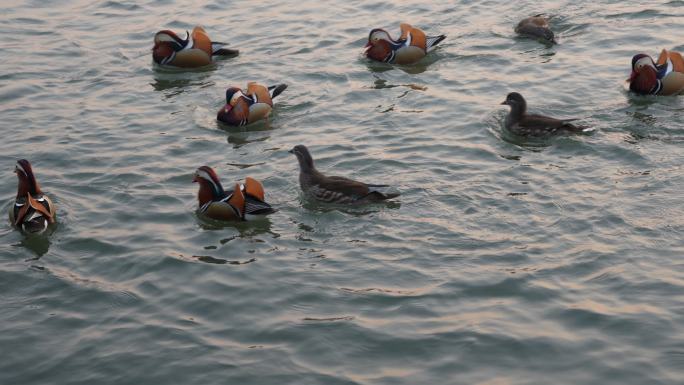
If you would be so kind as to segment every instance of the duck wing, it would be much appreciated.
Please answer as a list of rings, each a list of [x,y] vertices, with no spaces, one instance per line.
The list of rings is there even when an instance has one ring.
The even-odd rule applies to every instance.
[[[365,203],[393,198],[399,195],[398,193],[390,193],[385,190],[391,187],[389,185],[367,184],[344,177],[338,176],[321,177],[317,184],[311,187],[310,191],[316,198],[322,201],[334,203]]]
[[[522,132],[526,135],[537,136],[552,134],[564,131],[569,132],[582,132],[587,128],[582,126],[576,126],[570,122],[577,120],[578,119],[560,119],[539,115],[527,115],[517,122],[517,125]]]

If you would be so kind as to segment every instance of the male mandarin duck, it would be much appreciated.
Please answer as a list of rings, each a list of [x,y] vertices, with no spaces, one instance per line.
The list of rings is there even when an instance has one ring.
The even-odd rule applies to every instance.
[[[262,215],[269,214],[275,211],[272,206],[265,202],[264,190],[262,184],[253,178],[247,177],[244,184],[235,184],[233,191],[229,193],[224,190],[214,170],[207,166],[202,166],[197,169],[194,175],[193,182],[199,183],[199,189],[197,197],[199,204],[199,212],[213,219],[228,221],[243,221],[249,219],[254,215]]]
[[[447,37],[445,35],[431,36],[427,36],[423,31],[403,22],[400,26],[401,31],[401,35],[398,40],[394,40],[385,30],[377,28],[370,31],[366,48],[365,55],[372,60],[394,64],[411,64],[420,60],[439,43]]]
[[[55,206],[47,195],[42,192],[36,180],[29,162],[25,158],[16,162],[15,172],[18,178],[18,188],[15,203],[10,209],[9,214],[9,219],[13,225],[28,233],[41,233],[47,229],[48,225],[55,222]]]
[[[212,63],[212,59],[217,56],[234,56],[238,54],[238,50],[222,48],[226,43],[212,42],[202,27],[196,26],[191,33],[186,32],[186,39],[181,39],[175,32],[168,30],[163,30],[156,33],[154,37],[153,58],[154,62],[160,65],[165,65],[186,68],[193,68],[205,66]]]
[[[520,21],[514,30],[518,34],[540,39],[551,44],[557,44],[554,35],[549,26],[548,20],[541,14],[526,18]]]
[[[636,93],[644,95],[672,95],[684,93],[684,60],[680,53],[663,49],[656,63],[651,57],[643,53],[635,55],[632,59],[632,71],[629,79],[630,85],[630,90]]]
[[[516,135],[534,137],[539,137],[557,134],[587,132],[592,130],[586,127],[576,126],[569,122],[577,119],[557,119],[540,115],[527,114],[527,104],[522,95],[516,92],[511,92],[501,104],[510,106],[510,111],[505,120],[505,128]]]
[[[330,203],[347,204],[361,204],[378,202],[397,197],[400,193],[387,190],[391,187],[387,185],[367,184],[338,176],[326,176],[319,172],[314,166],[312,157],[307,148],[303,145],[297,145],[288,152],[295,154],[298,160],[300,168],[299,180],[301,189],[306,195],[310,196],[319,201]]]
[[[282,84],[266,87],[254,82],[248,83],[246,92],[237,87],[231,87],[226,90],[226,104],[217,112],[217,120],[230,125],[237,126],[245,125],[263,119],[267,119],[273,107],[273,99],[286,89],[288,85]]]

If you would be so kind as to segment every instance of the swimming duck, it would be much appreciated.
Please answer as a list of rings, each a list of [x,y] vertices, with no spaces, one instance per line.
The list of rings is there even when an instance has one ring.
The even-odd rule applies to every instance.
[[[630,86],[630,90],[636,93],[644,95],[672,95],[684,93],[684,60],[680,53],[663,49],[656,63],[650,56],[642,53],[635,55],[632,59],[632,71],[629,80]]]
[[[401,35],[398,40],[394,40],[385,30],[377,28],[370,31],[367,43],[365,47],[365,55],[372,60],[394,64],[411,64],[420,60],[439,43],[446,38],[446,35],[431,36],[427,36],[423,31],[403,22],[400,26],[401,31]]]
[[[269,214],[275,211],[270,204],[266,203],[264,191],[262,184],[253,178],[247,177],[244,184],[235,184],[233,191],[229,193],[224,190],[214,170],[208,166],[202,166],[197,169],[194,175],[193,182],[199,183],[198,197],[199,207],[198,211],[209,218],[227,221],[242,221],[250,219],[255,215],[262,215]]]
[[[399,192],[388,192],[389,185],[385,185],[367,184],[338,176],[326,176],[319,172],[314,166],[313,160],[307,148],[303,145],[297,145],[288,152],[295,154],[298,160],[300,168],[299,180],[302,191],[317,200],[329,203],[348,204],[359,204],[379,202],[399,196]]]
[[[212,59],[217,56],[234,56],[239,54],[238,50],[223,48],[226,43],[214,42],[213,43],[202,27],[196,26],[191,33],[186,32],[186,39],[181,39],[175,32],[168,30],[163,30],[156,33],[154,37],[153,58],[154,62],[160,65],[172,66],[186,68],[193,68],[205,66],[212,63]]]
[[[534,38],[540,39],[551,44],[557,44],[553,31],[550,29],[548,21],[542,14],[522,19],[515,28],[516,33]]]
[[[231,87],[226,90],[226,105],[219,110],[217,116],[217,120],[230,125],[237,126],[245,125],[263,119],[267,119],[273,107],[273,99],[286,89],[288,85],[282,84],[266,87],[254,82],[248,83],[246,92],[237,87]]]
[[[500,104],[507,105],[511,107],[509,114],[505,117],[505,128],[516,135],[537,137],[565,133],[589,132],[589,128],[576,126],[569,122],[577,119],[564,119],[562,120],[544,116],[527,114],[527,104],[522,95],[516,92],[512,92],[507,95],[507,99]]]
[[[13,225],[28,233],[41,233],[47,229],[48,225],[55,222],[55,206],[47,195],[42,192],[35,178],[29,161],[22,159],[16,162],[15,172],[18,178],[18,188],[15,203],[10,209],[9,214],[9,219]]]

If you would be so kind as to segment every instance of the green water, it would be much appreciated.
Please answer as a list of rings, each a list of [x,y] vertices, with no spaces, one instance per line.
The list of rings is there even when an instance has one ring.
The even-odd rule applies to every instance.
[[[7,223],[0,230],[0,384],[481,384],[681,384],[684,380],[684,219],[684,97],[635,97],[623,89],[633,53],[657,54],[663,47],[683,51],[682,28],[683,2],[546,1],[415,2],[341,1],[320,2],[34,1],[4,3],[1,16],[0,109],[4,138],[0,143],[0,193],[9,209],[16,191],[15,161],[29,158],[39,182],[58,206],[58,226],[48,238],[26,238]],[[251,176],[264,182],[267,200],[280,211],[258,222],[223,227],[197,218],[193,171],[202,164],[214,167],[225,186]],[[306,201],[299,190],[297,159],[286,151],[299,143],[308,145],[321,172],[394,185],[403,195],[394,203],[343,210]],[[154,33],[160,29],[189,30],[196,24],[242,53],[209,69],[187,72],[154,70],[150,50]],[[396,68],[368,62],[360,56],[370,28],[382,27],[397,35],[400,21],[449,36],[435,53],[418,65]],[[499,104],[511,90],[524,94],[532,112],[577,119],[597,129],[594,134],[530,142],[511,140],[501,129],[506,110]],[[278,99],[270,123],[226,130],[214,121],[228,85],[288,83],[289,87]],[[551,23],[561,44],[551,47],[514,36],[513,27],[521,18],[543,12],[554,16]]]

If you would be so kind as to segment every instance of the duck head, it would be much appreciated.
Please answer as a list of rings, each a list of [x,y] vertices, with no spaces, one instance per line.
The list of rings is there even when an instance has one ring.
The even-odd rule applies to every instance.
[[[169,30],[163,30],[156,33],[154,37],[154,45],[152,49],[153,53],[153,60],[158,64],[163,65],[167,64],[173,60],[176,52],[184,48],[187,41],[187,37],[185,40],[180,38],[177,34]],[[185,33],[189,36],[188,32]]]
[[[655,63],[650,56],[642,53],[635,55],[632,59],[632,71],[629,79],[631,91],[641,94],[649,94],[657,84],[657,71]]]
[[[28,160],[22,159],[16,163],[14,172],[17,174],[18,179],[18,183],[17,198],[23,198],[28,194],[35,195],[42,194],[42,193],[33,173],[31,165]]]
[[[507,95],[505,100],[500,105],[507,105],[511,107],[511,113],[515,115],[523,115],[526,111],[526,102],[522,95],[516,92],[512,92]]]
[[[244,95],[241,89],[237,87],[229,87],[226,91],[226,103],[224,107],[218,112],[219,118],[217,119],[221,120],[220,117],[223,114],[228,114],[237,103],[240,97],[243,97]]]
[[[297,145],[287,152],[294,154],[297,157],[301,170],[309,170],[314,169],[314,165],[312,157],[309,152],[306,146],[302,145]]]
[[[200,166],[195,172],[193,179],[193,182],[199,183],[199,189],[197,197],[200,207],[209,202],[220,198],[226,194],[215,171],[210,166]]]
[[[367,44],[365,46],[365,55],[376,60],[383,60],[386,56],[390,54],[391,50],[391,42],[393,41],[388,32],[382,29],[377,28],[370,31]]]
[[[20,208],[14,217],[14,225],[19,227],[29,233],[39,233],[45,230],[48,224],[54,223],[54,215],[49,211],[53,209],[50,203],[47,207],[43,204],[48,198],[44,196],[34,176],[31,165],[26,159],[20,159],[15,166],[15,172],[18,178],[18,186],[15,206]]]

